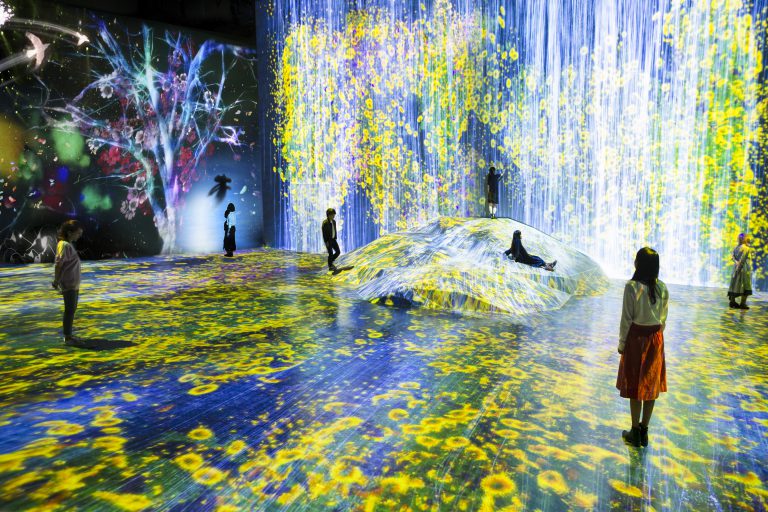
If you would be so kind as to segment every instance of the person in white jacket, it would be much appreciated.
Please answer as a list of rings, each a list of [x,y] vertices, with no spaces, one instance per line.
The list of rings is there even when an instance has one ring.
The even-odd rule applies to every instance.
[[[669,294],[666,285],[658,279],[659,269],[659,255],[655,250],[645,247],[638,251],[634,263],[636,271],[630,280],[625,285],[620,326],[618,351],[621,355],[616,386],[619,390],[621,397],[629,399],[632,425],[630,430],[621,432],[626,443],[635,446],[648,446],[648,427],[656,400],[661,392],[667,392],[664,340],[663,334],[667,318]]]
[[[73,335],[73,328],[74,318],[78,303],[81,278],[81,265],[79,255],[72,244],[82,236],[83,231],[79,223],[75,220],[70,220],[63,223],[59,228],[52,287],[60,291],[64,299],[63,330],[64,343],[68,345],[77,346],[81,344],[80,340]]]

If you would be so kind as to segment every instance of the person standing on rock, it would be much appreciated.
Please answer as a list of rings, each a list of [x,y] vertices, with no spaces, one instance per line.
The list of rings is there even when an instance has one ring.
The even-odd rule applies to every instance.
[[[551,263],[547,263],[541,258],[534,255],[530,255],[522,245],[520,230],[516,230],[513,235],[513,238],[511,246],[508,250],[504,252],[504,255],[516,262],[539,268],[543,268],[548,271],[554,271],[554,268],[557,263],[557,259]]]
[[[326,211],[326,219],[323,221],[322,228],[323,239],[328,253],[328,270],[333,272],[337,270],[334,264],[335,259],[340,255],[340,249],[337,240],[337,231],[335,217],[337,212],[332,208],[328,208]]]
[[[495,167],[491,166],[487,175],[487,184],[486,188],[487,194],[487,200],[489,207],[489,214],[492,219],[496,219],[496,213],[499,200],[499,181],[503,174],[497,174]]]

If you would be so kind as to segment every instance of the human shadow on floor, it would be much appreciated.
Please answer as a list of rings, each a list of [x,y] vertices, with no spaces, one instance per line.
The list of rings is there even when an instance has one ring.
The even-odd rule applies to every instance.
[[[120,340],[97,338],[81,338],[79,344],[71,347],[97,351],[108,350],[112,350],[129,347],[136,346],[136,344],[127,340]]]
[[[340,267],[333,271],[333,274],[334,276],[340,274],[341,272],[350,270],[354,268],[354,266],[347,266],[343,267]]]

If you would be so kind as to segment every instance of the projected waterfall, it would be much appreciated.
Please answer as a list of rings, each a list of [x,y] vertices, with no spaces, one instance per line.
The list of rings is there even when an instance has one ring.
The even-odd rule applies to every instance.
[[[320,251],[319,223],[327,206],[344,207],[340,235],[347,251],[377,236],[415,226],[438,216],[484,216],[484,177],[489,165],[505,170],[499,212],[547,232],[599,260],[610,275],[625,276],[631,272],[631,257],[640,245],[651,245],[661,252],[665,279],[693,284],[720,284],[729,273],[729,250],[739,231],[766,237],[766,185],[761,162],[766,158],[766,91],[761,79],[767,2],[701,1],[686,2],[558,1],[531,0],[520,2],[370,2],[353,11],[346,2],[277,2],[275,14],[277,50],[275,87],[278,155],[275,170],[282,180],[280,244],[297,250]],[[367,222],[376,233],[361,233],[359,226]],[[763,253],[758,274],[765,270]]]

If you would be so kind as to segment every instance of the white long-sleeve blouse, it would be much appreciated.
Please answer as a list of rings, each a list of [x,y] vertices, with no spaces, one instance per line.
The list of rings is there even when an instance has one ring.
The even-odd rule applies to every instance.
[[[651,304],[648,285],[630,279],[625,285],[619,337],[619,351],[623,351],[631,324],[644,325],[660,325],[664,328],[667,318],[669,294],[666,286],[662,281],[657,280],[656,304]]]

